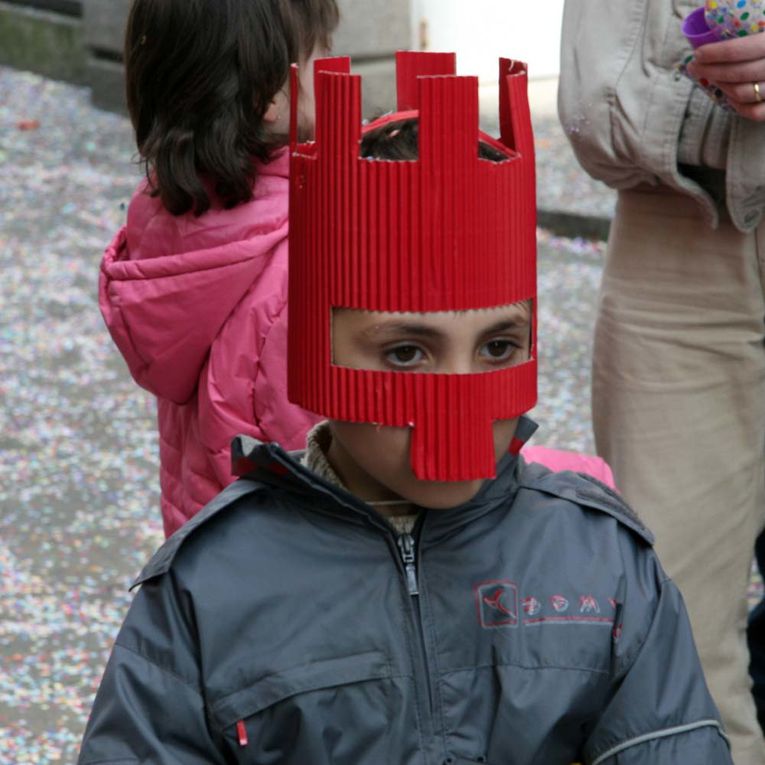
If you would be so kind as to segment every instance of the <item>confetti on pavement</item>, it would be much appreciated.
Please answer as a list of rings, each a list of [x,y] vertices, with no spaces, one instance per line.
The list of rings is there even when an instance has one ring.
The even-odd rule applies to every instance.
[[[0,67],[0,342],[0,694],[0,763],[74,763],[88,711],[113,639],[130,599],[127,587],[160,539],[154,402],[130,380],[104,329],[95,300],[100,252],[124,218],[124,207],[139,176],[128,121],[90,107],[88,91]]]

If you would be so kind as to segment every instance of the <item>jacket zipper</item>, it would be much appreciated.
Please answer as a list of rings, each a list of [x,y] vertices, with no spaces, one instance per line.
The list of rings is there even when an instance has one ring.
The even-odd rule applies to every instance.
[[[400,534],[397,539],[397,543],[404,566],[408,592],[410,596],[419,596],[419,590],[417,578],[416,561],[416,549],[413,537],[409,534]]]
[[[431,726],[435,735],[434,699],[432,681],[429,669],[428,655],[420,609],[420,597],[417,570],[417,552],[415,540],[411,534],[405,533],[397,536],[397,544],[403,565],[407,588],[411,601],[414,625],[419,639],[420,681],[427,690],[427,702]]]

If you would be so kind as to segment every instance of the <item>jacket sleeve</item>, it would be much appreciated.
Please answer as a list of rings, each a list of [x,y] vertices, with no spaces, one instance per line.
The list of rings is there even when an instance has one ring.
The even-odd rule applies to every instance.
[[[642,183],[655,184],[658,179],[678,188],[677,152],[678,138],[693,85],[689,79],[677,75],[676,66],[687,54],[688,46],[681,32],[682,12],[677,4],[662,0],[567,0],[564,5],[558,108],[561,123],[580,164],[593,177],[617,189],[630,188]]]
[[[171,576],[164,576],[143,586],[135,598],[115,644],[95,699],[79,756],[78,765],[150,765],[218,765],[223,759],[208,726],[202,694],[191,621],[178,605],[170,584]]]
[[[662,575],[657,584],[658,601],[645,636],[626,649],[626,668],[618,671],[615,689],[585,747],[584,762],[588,765],[675,765],[679,763],[704,763],[708,765],[732,765],[731,755],[715,706],[707,689],[682,598],[674,583]],[[663,574],[653,559],[658,574]]]

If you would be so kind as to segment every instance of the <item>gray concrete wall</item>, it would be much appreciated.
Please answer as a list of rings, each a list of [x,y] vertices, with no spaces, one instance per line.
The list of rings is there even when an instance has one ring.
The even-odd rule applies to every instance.
[[[411,38],[410,19],[410,0],[338,0],[342,18],[334,39],[334,54],[353,56],[354,70],[364,76],[364,111],[368,116],[388,110],[394,106],[395,96],[393,57],[396,50],[409,47]],[[84,39],[87,50],[86,77],[92,88],[94,103],[108,109],[124,109],[121,60],[125,22],[131,0],[84,0]]]
[[[34,71],[55,79],[90,85],[94,104],[103,108],[119,111],[125,110],[122,58],[124,28],[131,0],[0,0],[0,64]],[[364,113],[373,116],[394,107],[395,95],[393,56],[396,50],[410,47],[412,37],[410,0],[338,0],[343,19],[335,35],[334,53],[353,56],[353,69],[364,77]]]
[[[125,112],[124,72],[122,63],[125,25],[132,0],[84,0],[84,40],[86,55],[86,69],[87,81],[91,88],[91,97],[94,104],[105,109]]]
[[[131,0],[0,0],[0,64],[31,70],[55,79],[90,85],[94,104],[107,109],[121,111],[125,110],[122,58],[124,28]],[[354,70],[364,77],[364,114],[370,117],[393,108],[395,100],[393,56],[396,50],[410,47],[412,37],[410,0],[338,0],[342,19],[335,36],[334,52],[339,55],[351,55],[354,61]]]
[[[86,82],[85,50],[83,41],[81,16],[82,6],[80,0],[36,0],[26,3],[0,1],[0,64],[31,71],[53,78],[81,84]]]
[[[334,38],[334,53],[338,55],[350,55],[353,60],[353,70],[363,76],[363,105],[365,115],[372,117],[395,108],[395,80],[394,55],[397,50],[410,48],[412,38],[410,0],[337,0],[343,17]]]

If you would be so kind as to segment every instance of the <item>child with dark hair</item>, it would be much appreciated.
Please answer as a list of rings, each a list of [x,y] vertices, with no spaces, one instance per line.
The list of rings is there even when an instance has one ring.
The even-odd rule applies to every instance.
[[[399,55],[399,108],[403,111],[361,130],[360,83],[338,59],[322,62],[316,81],[317,141],[296,143],[291,160],[289,387],[290,399],[328,418],[312,430],[304,453],[243,438],[234,443],[234,467],[241,476],[164,545],[138,578],[139,589],[113,649],[85,734],[79,764],[166,765],[471,765],[629,765],[732,765],[724,733],[705,685],[681,597],[653,554],[651,534],[615,494],[591,478],[527,464],[518,452],[535,427],[523,414],[536,402],[534,158],[523,65],[501,62],[502,141],[479,135],[477,79],[454,77],[454,62],[434,54]]]
[[[231,438],[240,432],[297,449],[315,418],[286,399],[286,361],[288,180],[289,66],[298,61],[308,73],[315,55],[327,52],[339,14],[334,0],[135,0],[130,11],[125,46],[127,101],[146,178],[131,200],[125,225],[106,250],[100,273],[100,307],[107,325],[135,380],[158,397],[161,501],[165,532],[168,536],[231,481],[229,451]],[[312,78],[299,79],[298,123],[302,137],[313,135]]]

